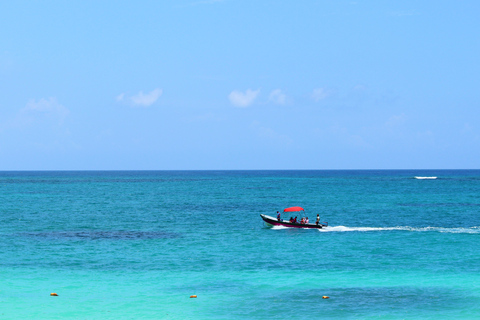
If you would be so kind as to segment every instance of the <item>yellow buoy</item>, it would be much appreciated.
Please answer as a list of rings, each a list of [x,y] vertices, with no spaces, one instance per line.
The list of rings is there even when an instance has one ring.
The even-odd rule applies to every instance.
[[[51,293],[50,296],[58,296],[58,294],[56,293]]]
[[[321,298],[325,299],[329,299],[329,296],[324,296]]]
[[[191,295],[190,298],[197,298],[197,295]]]

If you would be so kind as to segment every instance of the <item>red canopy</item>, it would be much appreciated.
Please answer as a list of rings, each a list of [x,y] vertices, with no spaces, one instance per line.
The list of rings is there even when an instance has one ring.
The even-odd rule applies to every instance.
[[[301,207],[297,206],[293,207],[291,207],[284,209],[283,213],[284,212],[294,212],[303,211],[305,210]]]

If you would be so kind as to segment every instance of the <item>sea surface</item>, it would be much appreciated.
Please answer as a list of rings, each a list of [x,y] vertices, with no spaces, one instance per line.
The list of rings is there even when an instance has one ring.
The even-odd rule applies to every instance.
[[[156,171],[0,172],[0,319],[350,319],[480,319],[480,170],[384,171]],[[261,221],[260,214],[276,216],[276,212],[291,206],[301,206],[312,222],[318,213],[330,226],[322,230],[289,229],[281,227],[269,228]],[[414,179],[415,175],[437,179]]]

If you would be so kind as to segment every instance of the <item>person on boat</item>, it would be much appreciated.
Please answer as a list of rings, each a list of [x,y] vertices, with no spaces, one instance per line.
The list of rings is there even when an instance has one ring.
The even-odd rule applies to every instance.
[[[316,224],[317,225],[319,225],[320,221],[319,213],[318,215],[317,213]]]
[[[293,223],[293,217],[290,217],[289,222]]]
[[[309,223],[309,221],[308,217],[306,217],[304,223],[307,224]]]
[[[280,221],[281,221],[281,213],[280,215],[279,211],[277,211],[277,220]]]
[[[300,221],[300,224],[304,224],[304,217],[302,217]]]
[[[297,216],[296,216],[293,221],[293,223],[297,223]]]

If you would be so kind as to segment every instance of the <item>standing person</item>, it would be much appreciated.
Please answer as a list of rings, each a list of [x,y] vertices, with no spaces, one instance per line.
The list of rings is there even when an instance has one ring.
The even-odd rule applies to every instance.
[[[277,211],[277,220],[280,221],[281,221],[281,213],[280,215],[279,211]]]
[[[319,225],[320,219],[319,214],[317,214],[316,223],[316,225]]]

